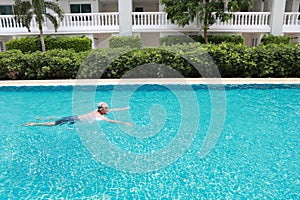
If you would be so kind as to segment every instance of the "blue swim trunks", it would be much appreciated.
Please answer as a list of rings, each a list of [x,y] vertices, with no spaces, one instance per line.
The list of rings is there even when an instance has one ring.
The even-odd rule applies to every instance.
[[[70,117],[65,117],[57,120],[55,121],[55,125],[61,125],[65,123],[75,124],[74,123],[76,122],[74,121],[79,121],[79,120],[78,116],[68,116]]]

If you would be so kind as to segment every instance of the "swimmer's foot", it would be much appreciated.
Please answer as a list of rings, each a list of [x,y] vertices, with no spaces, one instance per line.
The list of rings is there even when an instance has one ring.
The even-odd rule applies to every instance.
[[[29,122],[25,124],[23,125],[25,126],[34,126],[36,124],[33,122]]]

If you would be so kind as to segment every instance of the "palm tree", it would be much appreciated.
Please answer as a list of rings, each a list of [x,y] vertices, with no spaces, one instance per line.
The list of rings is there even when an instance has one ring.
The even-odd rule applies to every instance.
[[[19,23],[20,23],[30,31],[30,23],[33,18],[35,18],[35,19],[38,24],[38,28],[40,32],[40,36],[42,51],[44,52],[46,51],[44,39],[43,28],[43,23],[46,18],[50,20],[50,21],[54,26],[55,31],[57,31],[59,24],[58,19],[61,21],[62,20],[64,16],[64,12],[63,11],[58,4],[50,1],[40,0],[30,0],[32,1],[26,0],[25,1],[19,0],[15,0],[14,11],[14,13]],[[57,20],[57,17],[47,12],[47,10],[52,10],[55,14],[59,15]]]

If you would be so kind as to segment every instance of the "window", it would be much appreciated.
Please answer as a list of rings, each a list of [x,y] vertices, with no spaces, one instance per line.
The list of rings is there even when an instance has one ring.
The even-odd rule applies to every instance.
[[[252,40],[251,46],[256,47],[258,44],[258,38],[257,37],[253,37]]]
[[[71,4],[70,7],[71,13],[91,13],[91,4]],[[74,16],[73,18],[72,16],[72,21],[92,21],[91,16],[85,16],[87,17],[81,16]]]
[[[91,13],[91,4],[72,4],[70,5],[71,13]]]
[[[0,15],[13,15],[13,12],[12,5],[0,5]]]
[[[135,12],[144,12],[144,8],[142,7],[136,7],[135,10]]]
[[[12,5],[0,5],[0,15],[13,15],[13,9]],[[2,26],[0,27],[11,27],[12,23],[13,22],[7,21],[9,20],[5,19],[2,18],[0,23]]]

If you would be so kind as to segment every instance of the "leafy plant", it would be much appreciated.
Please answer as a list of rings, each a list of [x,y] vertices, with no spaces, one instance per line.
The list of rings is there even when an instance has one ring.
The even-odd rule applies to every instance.
[[[112,48],[121,48],[125,47],[136,48],[140,49],[142,46],[142,42],[140,37],[134,36],[113,36],[115,37],[111,37],[109,41],[109,47]]]
[[[261,40],[261,44],[263,45],[272,44],[289,44],[290,42],[290,38],[286,36],[280,36],[268,35],[264,35]]]
[[[92,40],[86,37],[76,36],[68,37],[64,36],[56,37],[46,36],[45,39],[45,43],[46,47],[48,50],[55,49],[73,49],[77,52],[91,50],[92,46]],[[7,50],[18,49],[22,51],[23,53],[30,52],[40,51],[41,47],[40,40],[38,37],[25,37],[21,38],[15,39],[6,42],[6,46]]]
[[[28,29],[29,33],[31,31],[30,28],[30,24],[33,18],[35,18],[36,23],[38,24],[38,28],[40,32],[41,49],[44,53],[46,51],[44,39],[43,27],[43,23],[46,17],[53,25],[56,32],[57,30],[59,25],[58,20],[62,20],[64,16],[63,15],[63,11],[57,3],[51,1],[39,0],[24,1],[20,0],[15,0],[14,11],[16,17],[19,23]],[[58,19],[52,14],[46,11],[50,10],[58,15]]]
[[[184,0],[186,1],[178,0],[161,0],[161,2],[165,7],[165,11],[168,15],[168,19],[173,23],[183,26],[187,25],[193,22],[195,19],[202,24],[201,28],[204,32],[204,37],[205,43],[208,43],[208,31],[209,27],[215,23],[216,17],[223,21],[228,21],[230,18],[230,14],[224,11],[237,11],[243,6],[247,4],[251,5],[253,0],[234,0],[228,1],[226,9],[224,2],[219,0]]]

